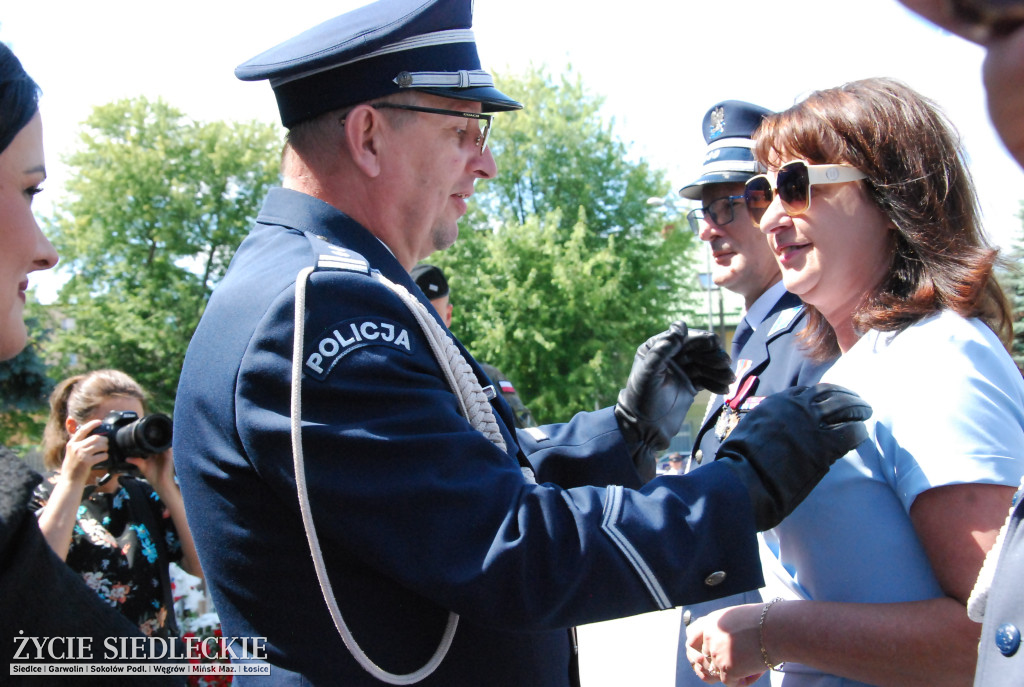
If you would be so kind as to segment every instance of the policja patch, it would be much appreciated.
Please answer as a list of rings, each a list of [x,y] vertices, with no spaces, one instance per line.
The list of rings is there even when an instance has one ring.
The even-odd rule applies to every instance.
[[[390,347],[409,355],[413,354],[407,328],[393,321],[381,318],[353,318],[335,324],[324,330],[304,352],[304,372],[318,381],[324,381],[339,361],[347,354],[367,346],[381,345]]]

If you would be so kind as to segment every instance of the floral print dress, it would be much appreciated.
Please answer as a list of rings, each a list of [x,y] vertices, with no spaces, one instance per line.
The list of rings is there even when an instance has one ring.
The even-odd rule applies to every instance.
[[[136,480],[142,488],[136,493],[145,495],[145,503],[135,503],[124,483],[134,477],[121,475],[122,486],[113,493],[101,493],[88,486],[78,511],[69,551],[66,561],[101,598],[138,625],[145,635],[168,636],[176,634],[170,588],[165,590],[163,580],[169,579],[160,569],[166,570],[169,563],[181,561],[182,548],[169,513],[157,494],[145,480]],[[36,489],[31,508],[37,512],[46,505],[56,481],[56,473],[51,473]],[[157,538],[161,538],[168,560],[161,560]],[[146,521],[156,523],[157,532],[149,532]],[[151,509],[152,517],[142,515],[142,508]]]

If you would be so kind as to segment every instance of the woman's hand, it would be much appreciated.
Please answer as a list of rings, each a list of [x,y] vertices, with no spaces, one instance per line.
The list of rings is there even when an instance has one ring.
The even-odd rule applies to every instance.
[[[721,682],[730,687],[745,687],[753,683],[766,671],[760,649],[759,625],[763,604],[751,604],[724,609],[711,613],[693,622],[687,629],[687,658],[699,679],[707,683]]]
[[[701,618],[687,628],[687,645],[686,649],[687,659],[698,678],[708,684],[720,683],[720,671],[714,663],[711,656],[702,654],[700,649],[703,645],[703,638],[701,622],[705,619]]]
[[[157,492],[163,498],[166,491],[172,488],[177,492],[178,489],[174,479],[174,469],[172,449],[168,449],[160,453],[151,455],[144,458],[127,458],[126,462],[136,466],[142,476]]]
[[[83,499],[84,489],[92,480],[95,465],[108,458],[108,437],[90,434],[101,424],[101,420],[92,420],[77,427],[65,447],[65,455],[46,504],[40,511],[38,524],[51,548],[63,560],[67,558],[79,507]]]
[[[94,435],[90,434],[101,424],[101,420],[92,420],[79,426],[66,445],[64,458],[57,481],[64,481],[82,488],[90,482],[94,466],[108,458],[108,438],[104,435]],[[81,500],[81,493],[77,497]]]

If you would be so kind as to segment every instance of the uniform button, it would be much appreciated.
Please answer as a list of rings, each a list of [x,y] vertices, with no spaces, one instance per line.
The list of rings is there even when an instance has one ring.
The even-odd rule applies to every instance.
[[[698,449],[694,454],[694,458],[697,464],[703,463],[702,462],[703,454],[702,450]]]
[[[683,612],[682,616],[682,620],[683,624],[689,626],[691,619],[691,611],[688,609]]]
[[[704,581],[707,586],[716,586],[720,584],[724,581],[726,577],[726,573],[723,571],[717,571],[707,576]]]
[[[1006,623],[997,628],[995,635],[995,643],[1000,652],[1007,657],[1013,656],[1017,651],[1020,645],[1021,639],[1021,635],[1019,630],[1014,624]]]

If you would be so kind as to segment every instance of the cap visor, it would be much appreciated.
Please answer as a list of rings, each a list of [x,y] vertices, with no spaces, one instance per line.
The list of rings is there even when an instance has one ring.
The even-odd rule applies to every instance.
[[[733,183],[744,183],[755,175],[748,172],[737,172],[724,171],[706,174],[679,190],[679,195],[685,198],[693,200],[697,200],[701,199],[703,187],[710,184]]]
[[[523,108],[522,104],[510,98],[495,88],[487,86],[482,87],[460,88],[424,88],[408,89],[408,91],[416,91],[428,93],[442,97],[481,103],[483,112],[493,112],[519,110]]]

